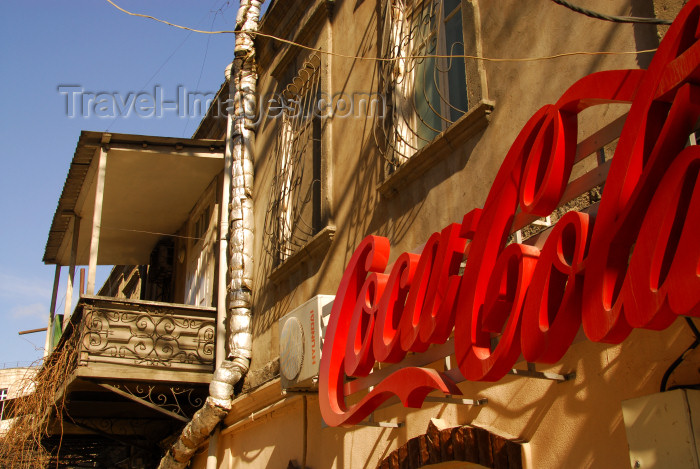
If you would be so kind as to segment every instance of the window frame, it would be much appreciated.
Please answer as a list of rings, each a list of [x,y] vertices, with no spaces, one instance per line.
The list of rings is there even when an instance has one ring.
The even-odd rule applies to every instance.
[[[271,281],[276,282],[300,263],[299,257],[306,255],[320,255],[326,252],[336,229],[330,225],[330,198],[328,186],[329,171],[326,120],[328,116],[319,106],[319,99],[328,95],[326,69],[320,54],[312,53],[304,57],[297,54],[286,59],[273,75],[278,83],[277,96],[273,99],[277,114],[271,114],[274,108],[270,107],[268,117],[276,118],[275,174],[271,182],[265,225],[264,249],[271,260]],[[295,164],[303,165],[302,169],[287,166]],[[290,174],[294,171],[303,171],[309,174]],[[301,206],[294,206],[301,195]],[[293,195],[290,189],[299,191]]]
[[[417,59],[413,77],[414,97],[413,128],[417,130],[413,144],[419,150],[455,122],[470,108],[467,95],[466,63],[465,59],[450,59],[443,57],[449,55],[463,55],[466,41],[465,37],[466,33],[463,23],[463,2],[459,0],[450,12],[446,12],[445,4],[449,0],[420,0],[410,5],[406,14],[408,18],[409,40],[414,41],[414,31],[422,29],[421,24],[428,24],[427,35],[421,37],[418,44],[412,43],[408,46],[411,56],[428,55],[437,55],[442,57],[431,59]],[[436,86],[429,86],[432,97],[437,93],[439,109],[434,108],[435,104],[426,94],[430,77],[424,73],[421,81],[425,99],[421,101],[426,103],[428,109],[422,110],[423,113],[432,114],[437,118],[440,128],[435,128],[425,122],[417,105],[415,94],[419,81],[417,77],[424,66],[429,70],[434,67],[432,81]],[[457,102],[461,96],[453,97],[450,88],[450,75],[455,65],[454,60],[458,61],[456,67],[462,67],[459,85],[463,87],[465,102]],[[459,20],[461,42],[456,42],[452,45],[448,45],[448,25],[456,16]],[[428,138],[421,135],[421,122],[433,134]],[[454,50],[456,45],[461,45],[461,50]],[[432,67],[427,65],[428,61],[432,61]],[[428,11],[423,13],[426,3]],[[429,45],[434,40],[435,46]],[[432,26],[434,20],[436,25]],[[459,115],[454,115],[453,111]]]
[[[218,227],[220,210],[216,198],[216,190],[217,182],[216,177],[204,191],[190,213],[187,223],[187,235],[185,263],[184,267],[185,275],[184,304],[208,307],[215,304],[214,285],[217,272],[217,247],[219,231]]]
[[[454,55],[482,56],[480,18],[477,0],[385,0],[379,32],[381,39],[381,54],[383,58],[399,59],[392,62],[387,61],[381,64],[381,91],[391,103],[392,112],[384,119],[378,119],[375,126],[379,150],[385,160],[384,180],[382,186],[400,169],[418,155],[433,154],[437,143],[446,135],[460,128],[460,132],[465,131],[470,137],[485,126],[484,119],[488,122],[493,105],[487,98],[486,74],[482,61],[461,59],[460,63],[464,65],[464,87],[467,109],[460,115],[442,121],[438,129],[422,142],[417,142],[416,112],[400,100],[411,101],[410,91],[416,88],[411,77],[412,71],[409,59],[415,52],[408,33],[411,22],[406,19],[415,14],[415,8],[436,7],[439,18],[436,24],[446,24],[457,15],[461,16],[462,33],[460,37],[463,42],[459,51],[453,51]],[[447,27],[442,27],[439,31],[436,25],[435,34],[442,37],[437,43],[438,55],[446,55],[447,41]],[[443,57],[443,63],[437,65],[443,70],[440,74],[449,101],[448,65]],[[395,192],[400,185],[394,184],[381,192],[386,195]],[[458,2],[446,15],[442,5]],[[444,103],[442,114],[446,113],[451,104]],[[420,176],[408,175],[411,180]],[[423,12],[423,18],[431,15]],[[405,174],[401,179],[407,183]],[[412,9],[404,8],[408,4]]]
[[[0,420],[4,420],[4,410],[5,404],[8,399],[9,388],[0,388]]]

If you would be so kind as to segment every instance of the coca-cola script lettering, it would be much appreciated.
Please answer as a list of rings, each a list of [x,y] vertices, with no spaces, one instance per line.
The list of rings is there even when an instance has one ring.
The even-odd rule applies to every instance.
[[[414,367],[401,368],[387,377],[357,403],[346,405],[344,389],[345,376],[368,376],[376,362],[400,363],[408,351],[422,353],[432,344],[444,343],[454,331],[455,352],[460,372],[470,381],[497,381],[512,368],[521,353],[530,362],[555,363],[566,353],[581,325],[590,341],[620,343],[633,328],[664,329],[679,315],[700,316],[700,147],[685,145],[700,115],[700,46],[699,38],[700,0],[694,0],[685,6],[664,38],[648,70],[622,70],[598,72],[579,80],[554,104],[543,107],[527,122],[504,159],[483,208],[468,212],[460,224],[453,224],[432,235],[420,255],[403,253],[386,273],[390,250],[388,239],[369,235],[354,252],[337,291],[322,353],[319,394],[322,417],[331,426],[358,424],[390,396],[398,396],[405,406],[419,407],[428,393],[437,389],[447,394],[461,394],[455,383],[437,370]],[[570,212],[559,220],[541,250],[529,245],[505,244],[518,209],[525,214],[547,216],[558,206],[567,185],[576,153],[577,115],[592,105],[624,102],[631,104],[596,215]],[[468,253],[464,274],[458,272],[466,249]],[[491,347],[492,333],[501,334],[497,346]]]

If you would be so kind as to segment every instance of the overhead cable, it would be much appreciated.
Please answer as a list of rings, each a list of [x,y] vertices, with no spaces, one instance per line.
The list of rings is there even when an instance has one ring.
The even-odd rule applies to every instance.
[[[426,55],[406,56],[389,58],[358,56],[331,52],[326,50],[303,45],[295,42],[260,32],[246,32],[252,36],[262,37],[310,51],[329,56],[357,60],[384,62],[393,62],[401,60],[414,60],[435,58],[440,59],[448,59],[459,58],[477,60],[488,62],[527,62],[556,59],[565,57],[582,55],[586,56],[609,55],[635,55],[655,52],[658,49],[653,49],[629,51],[578,51],[535,57],[513,58],[495,58],[473,55]],[[206,31],[191,28],[173,23],[148,15],[131,12],[117,5],[111,0],[105,0],[119,10],[131,16],[142,17],[162,23],[172,27],[203,34],[235,34],[241,31],[233,30]]]
[[[672,24],[672,21],[663,19],[643,17],[619,16],[607,15],[597,12],[572,4],[565,0],[550,0],[555,3],[565,7],[571,10],[589,17],[602,20],[619,23],[639,23],[644,24],[667,25]]]
[[[660,389],[661,393],[667,391],[668,382],[671,376],[678,366],[684,361],[688,354],[700,345],[700,330],[695,325],[693,321],[690,317],[684,317],[687,323],[694,335],[694,342],[690,344],[686,350],[671,364],[664,374],[661,381]]]

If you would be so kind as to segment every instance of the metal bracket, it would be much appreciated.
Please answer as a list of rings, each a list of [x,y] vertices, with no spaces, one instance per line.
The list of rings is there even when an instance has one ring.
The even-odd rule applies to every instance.
[[[400,428],[404,426],[404,422],[374,422],[374,412],[369,417],[367,421],[363,421],[357,424],[359,426],[373,427],[388,428]]]
[[[548,216],[543,219],[536,219],[530,224],[545,227],[549,227],[553,226],[551,219],[551,216]],[[519,244],[523,242],[522,229],[515,231],[515,242]]]
[[[451,396],[453,395],[447,395],[443,397],[439,396],[429,396],[424,399],[424,402],[437,402],[441,403],[461,405],[482,406],[488,404],[488,399],[484,398],[478,399],[467,399]],[[376,422],[374,419],[374,413],[372,413],[367,420],[361,422],[355,425],[369,427],[392,428],[400,428],[406,425],[402,422]],[[326,428],[329,426],[323,421],[321,422],[322,428]]]
[[[535,225],[547,227],[551,227],[553,225],[551,220],[551,216],[548,216],[543,219],[539,219],[535,220],[532,224]]]
[[[570,381],[576,378],[576,373],[574,372],[566,374],[560,374],[548,372],[538,372],[534,363],[527,363],[527,370],[517,369],[513,369],[507,374],[518,376],[562,382]]]
[[[480,399],[467,399],[455,397],[447,395],[443,397],[437,396],[429,396],[424,399],[425,402],[437,402],[441,403],[462,405],[481,406],[488,404],[488,399],[484,398]]]
[[[133,401],[143,405],[151,409],[188,424],[190,419],[184,416],[163,408],[142,398],[130,393],[111,385],[103,383],[97,383],[98,385],[119,395]]]
[[[318,390],[314,390],[290,389],[292,390],[287,389],[283,389],[282,394],[286,396],[303,395],[318,395]]]

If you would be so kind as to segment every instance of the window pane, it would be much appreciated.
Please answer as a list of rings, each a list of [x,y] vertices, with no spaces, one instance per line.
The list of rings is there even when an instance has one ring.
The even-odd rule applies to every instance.
[[[445,16],[449,15],[454,9],[460,6],[461,2],[461,0],[444,0],[444,6]]]
[[[298,71],[296,62],[290,65],[288,84],[284,88],[286,107],[280,117],[274,156],[276,160],[277,171],[270,188],[270,198],[265,222],[266,226],[264,248],[270,255],[274,266],[279,265],[305,245],[321,228],[321,147],[322,129],[321,114],[325,111],[318,106],[321,96],[320,85],[321,75],[320,58],[315,54],[303,61]],[[348,111],[335,102],[338,106],[338,114]],[[350,105],[345,99],[346,107]]]
[[[442,122],[440,117],[441,103],[441,99],[438,90],[438,78],[436,67],[436,61],[434,58],[418,59],[415,67],[415,99],[418,141],[416,147],[421,148],[435,137],[442,129]],[[428,47],[420,50],[422,55],[436,55],[436,41],[434,37],[428,42]]]
[[[468,108],[468,103],[466,83],[466,67],[464,58],[451,58],[445,65],[448,69],[447,74],[450,108],[450,120],[455,122]],[[446,49],[448,55],[464,55],[464,49],[462,25],[462,19],[460,14],[456,14],[447,21],[445,29]]]

